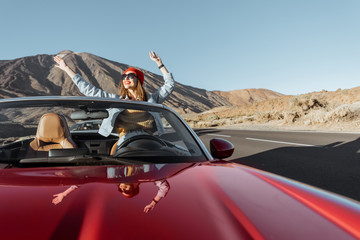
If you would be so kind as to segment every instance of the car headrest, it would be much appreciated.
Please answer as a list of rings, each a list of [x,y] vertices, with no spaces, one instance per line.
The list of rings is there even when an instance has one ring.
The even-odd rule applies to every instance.
[[[59,143],[70,136],[70,134],[65,118],[61,115],[54,113],[45,113],[41,118],[39,122],[37,131],[36,136],[37,139],[44,142],[48,142]]]

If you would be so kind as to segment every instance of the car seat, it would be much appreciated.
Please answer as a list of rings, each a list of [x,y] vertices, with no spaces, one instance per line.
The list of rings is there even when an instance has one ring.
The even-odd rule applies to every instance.
[[[118,139],[113,145],[110,151],[110,156],[113,156],[117,148],[117,145],[119,141]]]
[[[39,151],[46,152],[52,149],[77,148],[75,142],[71,138],[69,129],[65,117],[61,115],[54,113],[45,113],[40,119],[38,126],[36,135],[33,141],[29,145],[27,157],[30,157],[37,154],[35,153]]]

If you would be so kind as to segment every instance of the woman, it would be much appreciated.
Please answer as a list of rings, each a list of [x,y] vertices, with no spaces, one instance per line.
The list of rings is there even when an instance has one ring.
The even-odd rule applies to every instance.
[[[161,59],[155,52],[151,51],[149,53],[150,59],[156,63],[163,75],[164,81],[164,85],[159,88],[158,90],[151,94],[147,94],[143,88],[144,78],[143,72],[135,68],[128,68],[124,73],[120,82],[120,94],[109,93],[92,85],[82,78],[83,77],[76,73],[68,67],[64,60],[58,56],[55,56],[54,59],[57,64],[56,66],[64,71],[69,75],[80,91],[82,93],[87,96],[95,97],[116,98],[141,101],[147,101],[153,103],[163,103],[172,92],[174,88],[175,82],[171,73],[168,72]],[[113,130],[116,119],[119,113],[124,111],[124,109],[112,108],[114,109],[108,109],[109,113],[109,118],[104,119],[98,133],[104,136],[109,136]],[[159,131],[159,136],[162,132],[162,125],[159,116],[156,114],[152,114],[158,131]]]

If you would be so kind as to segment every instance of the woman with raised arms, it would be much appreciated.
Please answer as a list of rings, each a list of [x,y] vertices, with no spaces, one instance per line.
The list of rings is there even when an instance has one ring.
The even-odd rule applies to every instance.
[[[164,84],[152,94],[147,94],[143,87],[144,76],[143,72],[135,68],[131,67],[124,71],[120,83],[119,93],[109,93],[88,83],[81,75],[77,74],[71,69],[68,66],[63,59],[56,55],[54,59],[57,64],[56,66],[67,73],[78,88],[81,93],[87,96],[95,97],[116,98],[139,101],[147,101],[153,103],[163,103],[173,91],[175,83],[172,74],[168,72],[161,59],[154,51],[150,51],[149,54],[151,60],[155,62],[162,73],[164,81]],[[114,109],[108,109],[109,113],[109,117],[103,120],[98,133],[104,136],[109,136],[113,130],[118,116],[125,109],[112,108]],[[163,128],[158,114],[151,114],[160,136],[163,130]],[[124,141],[126,139],[127,132],[119,133],[119,137],[121,133]],[[149,123],[150,122],[146,122],[148,127]],[[127,115],[130,113],[125,113],[123,114]]]

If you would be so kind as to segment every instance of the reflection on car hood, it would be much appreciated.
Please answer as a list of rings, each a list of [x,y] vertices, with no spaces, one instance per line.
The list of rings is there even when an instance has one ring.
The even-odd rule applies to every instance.
[[[236,164],[224,163],[188,164],[156,164],[133,166],[114,166],[30,169],[7,169],[0,172],[1,237],[5,239],[150,239],[319,239],[343,239],[360,238],[360,208],[357,203],[266,173]],[[159,186],[155,183],[167,180],[170,187],[165,197],[158,202],[153,210],[144,214],[144,209],[159,192]],[[139,193],[131,198],[124,197],[118,190],[119,183],[139,183]],[[57,205],[52,203],[55,194],[65,191],[73,185],[75,190],[69,194]]]

